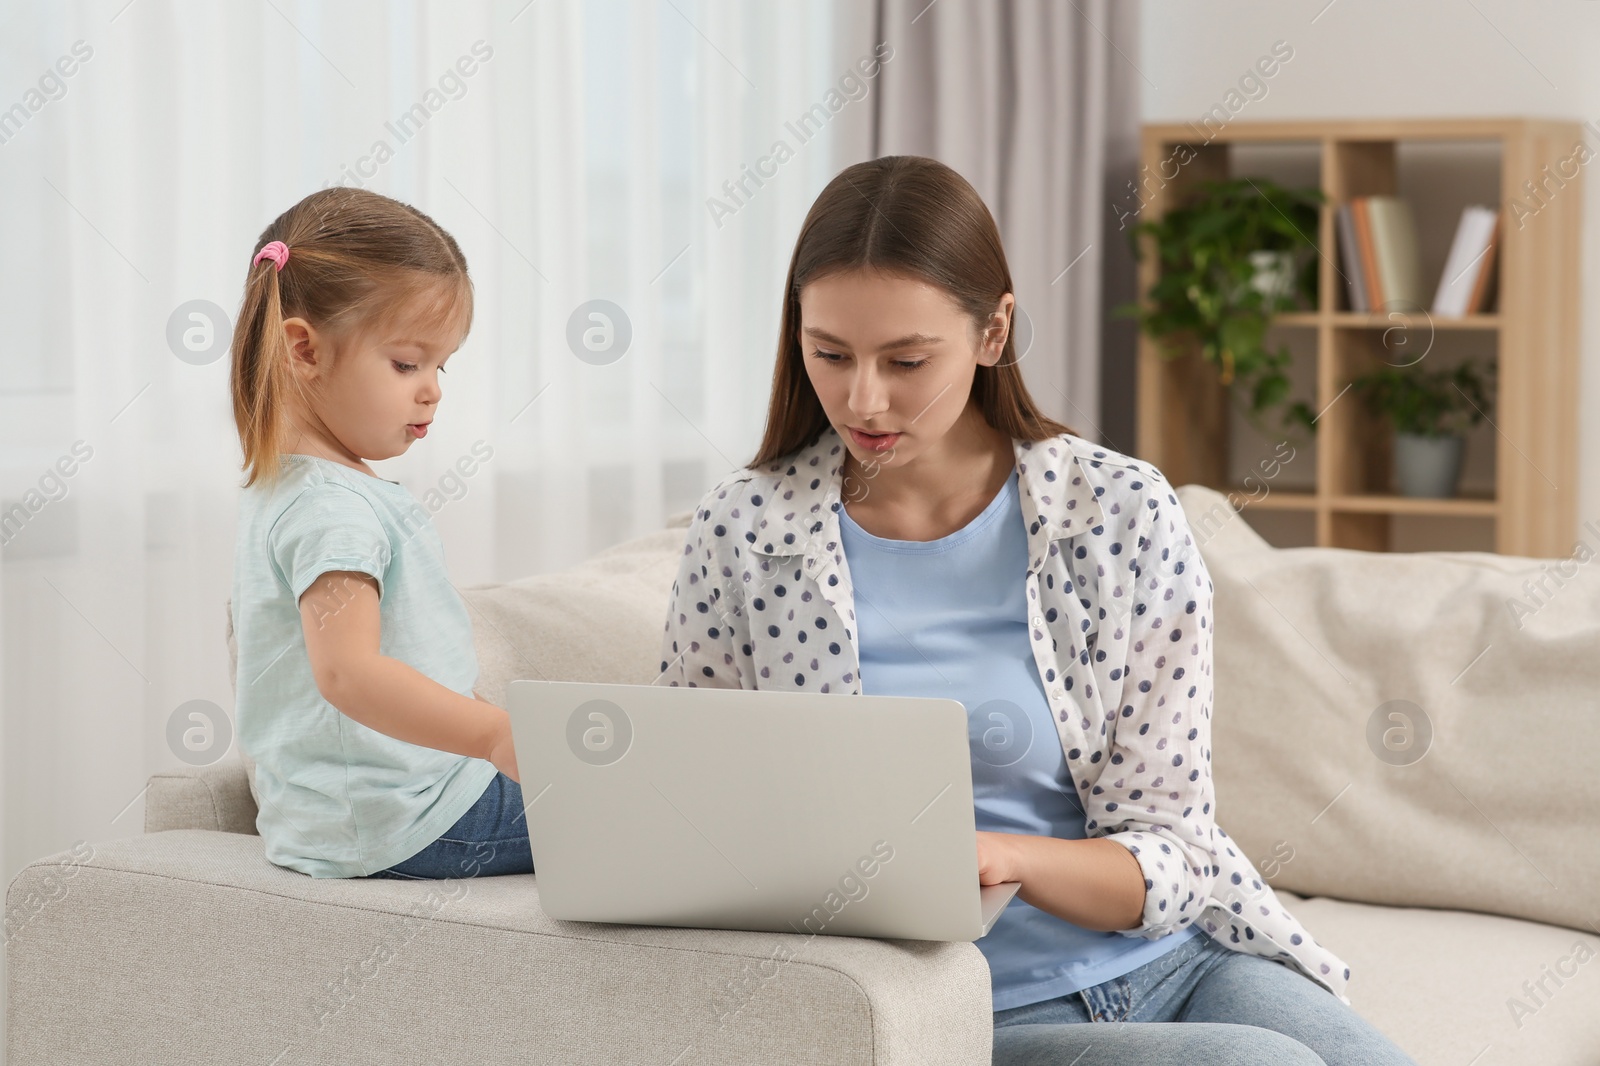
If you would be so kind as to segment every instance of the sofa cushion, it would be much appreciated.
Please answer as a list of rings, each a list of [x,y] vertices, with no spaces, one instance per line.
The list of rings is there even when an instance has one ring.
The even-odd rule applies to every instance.
[[[488,699],[502,707],[508,682],[518,679],[649,684],[658,677],[662,641],[670,593],[684,547],[684,532],[692,513],[688,511],[671,517],[668,527],[602,551],[560,572],[532,576],[508,583],[471,586],[461,590],[472,620],[480,673],[476,688]]]
[[[1280,890],[1284,905],[1316,932],[1317,938],[1351,965],[1353,978],[1348,990],[1353,1007],[1414,1057],[1421,1066],[1509,1066],[1514,1063],[1547,1066],[1592,1066],[1600,1039],[1600,938],[1592,930],[1578,931],[1523,920],[1458,911],[1384,907],[1322,898],[1305,899]]]
[[[1178,493],[1215,586],[1215,683],[1213,762],[1218,820],[1278,889],[1366,902],[1485,911],[1592,931],[1600,857],[1592,832],[1600,822],[1600,777],[1592,765],[1600,740],[1595,694],[1600,683],[1600,563],[1570,562],[1563,575],[1551,561],[1475,553],[1376,553],[1325,548],[1273,549],[1253,533],[1218,492],[1186,485]],[[1529,594],[1542,578],[1547,592]]]
[[[246,768],[231,755],[204,766],[189,766],[157,772],[150,777],[144,795],[144,832],[148,834],[177,829],[203,829],[242,834],[257,834],[255,820],[260,808],[251,790]]]

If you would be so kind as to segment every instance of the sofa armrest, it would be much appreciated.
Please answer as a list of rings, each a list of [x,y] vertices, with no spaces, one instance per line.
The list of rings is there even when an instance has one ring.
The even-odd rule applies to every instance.
[[[558,921],[543,914],[535,874],[430,882],[310,877],[268,862],[260,838],[190,829],[100,843],[68,868],[54,855],[25,866],[9,887],[8,908],[29,919],[8,933],[8,1045],[10,1065],[255,1062],[284,1065],[328,1062],[621,1063],[963,1066],[991,1061],[991,977],[976,944]]]
[[[201,829],[240,834],[256,834],[257,805],[252,795],[245,766],[239,758],[226,757],[213,764],[199,767],[186,767],[159,772],[150,777],[145,798],[144,830],[147,834],[179,829]]]

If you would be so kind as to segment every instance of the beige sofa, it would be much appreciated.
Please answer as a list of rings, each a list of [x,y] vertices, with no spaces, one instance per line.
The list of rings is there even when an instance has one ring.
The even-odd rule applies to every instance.
[[[1589,1066],[1600,1061],[1600,783],[1593,761],[1600,752],[1600,581],[1584,562],[1533,604],[1521,586],[1550,564],[1481,554],[1385,555],[1265,546],[1217,493],[1191,486],[1179,490],[1217,589],[1213,759],[1220,819],[1308,927],[1352,966],[1351,1002],[1425,1066]],[[554,922],[539,910],[535,875],[428,883],[312,879],[264,860],[245,763],[232,756],[208,768],[167,770],[150,778],[144,836],[45,857],[23,869],[8,889],[8,1063],[132,1063],[784,1063],[971,1064],[989,1061],[992,1032],[987,965],[975,945]],[[686,512],[661,531],[611,549],[566,572],[463,591],[474,618],[483,692],[497,700],[514,677],[649,683],[657,671],[663,608],[681,551]]]

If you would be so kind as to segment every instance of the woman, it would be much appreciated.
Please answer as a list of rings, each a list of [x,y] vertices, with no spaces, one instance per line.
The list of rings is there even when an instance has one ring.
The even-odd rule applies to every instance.
[[[663,644],[662,680],[678,685],[957,698],[969,709],[980,884],[1019,880],[1023,887],[989,935],[977,941],[992,970],[996,1063],[1411,1063],[1342,997],[1350,971],[1295,920],[1214,820],[1210,757],[1212,585],[1172,488],[1155,468],[1081,439],[1034,407],[1015,359],[1012,282],[994,221],[973,188],[950,168],[921,157],[888,157],[846,168],[820,195],[804,222],[789,270],[768,426],[757,457],[706,494],[689,528]]]

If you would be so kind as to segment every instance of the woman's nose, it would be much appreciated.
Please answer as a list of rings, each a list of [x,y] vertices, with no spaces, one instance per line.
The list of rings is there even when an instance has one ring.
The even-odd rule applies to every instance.
[[[887,408],[887,388],[880,375],[869,367],[863,367],[856,370],[851,386],[849,403],[852,411],[865,422],[885,412]]]

